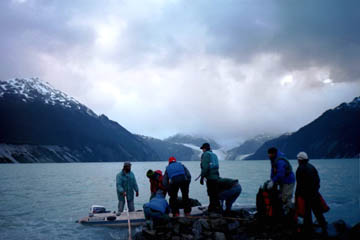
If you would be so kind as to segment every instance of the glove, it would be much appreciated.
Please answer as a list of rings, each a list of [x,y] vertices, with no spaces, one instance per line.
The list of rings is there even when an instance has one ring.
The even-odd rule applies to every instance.
[[[136,192],[136,197],[140,196],[139,195],[139,192]]]
[[[200,180],[200,184],[203,185],[204,183],[204,178],[201,178]]]
[[[267,185],[267,189],[269,190],[273,188],[274,186],[274,182],[273,181],[269,181]]]

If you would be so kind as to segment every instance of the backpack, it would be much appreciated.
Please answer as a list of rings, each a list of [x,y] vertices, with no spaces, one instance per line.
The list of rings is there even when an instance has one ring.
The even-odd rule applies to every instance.
[[[210,157],[210,169],[218,169],[219,167],[218,159],[216,155],[214,153],[210,152],[209,151]]]

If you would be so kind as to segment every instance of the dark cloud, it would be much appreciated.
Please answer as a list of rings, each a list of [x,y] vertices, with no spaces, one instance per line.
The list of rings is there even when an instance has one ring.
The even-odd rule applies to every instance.
[[[263,53],[275,53],[280,55],[285,69],[289,71],[297,70],[315,66],[319,67],[324,66],[329,67],[331,71],[330,77],[339,82],[346,81],[360,81],[360,71],[357,66],[360,61],[360,31],[357,26],[360,21],[360,11],[358,11],[360,5],[358,1],[330,1],[219,1],[211,6],[206,0],[195,7],[196,11],[200,16],[201,22],[207,27],[207,31],[211,40],[207,46],[207,51],[214,54],[232,58],[238,61],[245,62],[255,55]]]
[[[360,93],[360,32],[357,26],[360,21],[359,2],[327,0],[319,1],[249,1],[225,1],[221,0],[179,1],[156,0],[147,2],[125,1],[61,1],[29,0],[25,1],[0,1],[0,65],[0,79],[28,76],[38,76],[76,97],[100,113],[104,112],[134,132],[163,137],[176,132],[196,133],[224,140],[245,138],[261,133],[278,133],[295,130],[315,118],[323,111],[343,101],[347,101]]]

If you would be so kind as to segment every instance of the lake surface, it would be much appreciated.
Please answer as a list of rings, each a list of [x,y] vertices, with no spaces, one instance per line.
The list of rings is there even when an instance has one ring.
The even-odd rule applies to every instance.
[[[87,216],[89,209],[92,204],[104,205],[108,210],[115,210],[117,206],[117,197],[115,189],[115,176],[122,168],[122,163],[65,163],[63,164],[28,164],[0,165],[0,239],[115,239],[120,237],[126,240],[127,230],[114,228],[98,227],[85,227],[74,222],[81,217]],[[343,218],[349,224],[360,222],[360,205],[359,201],[360,193],[359,159],[342,159],[340,160],[315,160],[311,161],[318,169],[321,179],[321,192],[331,208],[330,212],[326,214],[326,218],[330,222]],[[220,176],[240,179],[243,191],[237,201],[238,204],[255,204],[255,197],[260,185],[269,178],[270,168],[269,161],[220,161]],[[149,200],[149,182],[145,175],[148,169],[165,169],[167,162],[135,162],[132,169],[137,179],[140,190],[140,196],[134,200],[137,209],[141,209],[143,204]],[[190,188],[190,197],[198,199],[202,204],[209,204],[205,186],[201,186],[198,182],[192,181]],[[194,179],[200,174],[199,162],[185,162]],[[291,161],[292,166],[297,169],[297,161]]]

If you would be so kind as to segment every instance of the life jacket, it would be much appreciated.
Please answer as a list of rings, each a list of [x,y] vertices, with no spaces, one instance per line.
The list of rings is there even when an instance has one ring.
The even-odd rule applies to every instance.
[[[279,198],[279,194],[277,190],[269,190],[261,188],[260,187],[256,197],[256,205],[258,214],[262,217],[275,217],[281,215],[281,210],[282,208],[281,203],[281,199]]]
[[[218,157],[213,152],[209,151],[206,153],[210,154],[210,169],[219,169]]]
[[[269,192],[264,190],[260,188],[256,198],[256,202],[257,208],[258,213],[262,216],[270,217],[273,216],[273,207],[271,203]]]
[[[273,216],[273,206],[272,206],[269,194],[267,191],[263,191],[262,196],[263,194],[263,199],[265,206],[265,215],[270,217]]]
[[[184,166],[180,163],[176,162],[173,162],[168,165],[166,169],[169,179],[171,179],[176,176],[182,175],[186,175]]]
[[[301,196],[296,196],[295,201],[296,212],[297,216],[304,217],[305,213],[306,203],[305,199]],[[316,198],[311,200],[312,201],[319,201],[320,211],[323,213],[329,212],[330,208],[320,193],[319,193],[317,197]]]
[[[322,213],[326,213],[327,212],[331,209],[330,208],[320,193],[319,192],[319,197],[320,205]]]
[[[295,201],[295,219],[297,220],[298,217],[304,217],[305,215],[306,207],[306,203],[305,199],[301,196],[296,196]],[[310,201],[319,201],[320,209],[321,212],[324,213],[328,212],[330,209],[326,202],[323,198],[321,194],[319,193],[317,197],[317,199],[313,199]]]
[[[304,217],[305,215],[305,202],[304,198],[300,196],[296,196],[295,201],[295,215],[296,219],[298,217]]]

